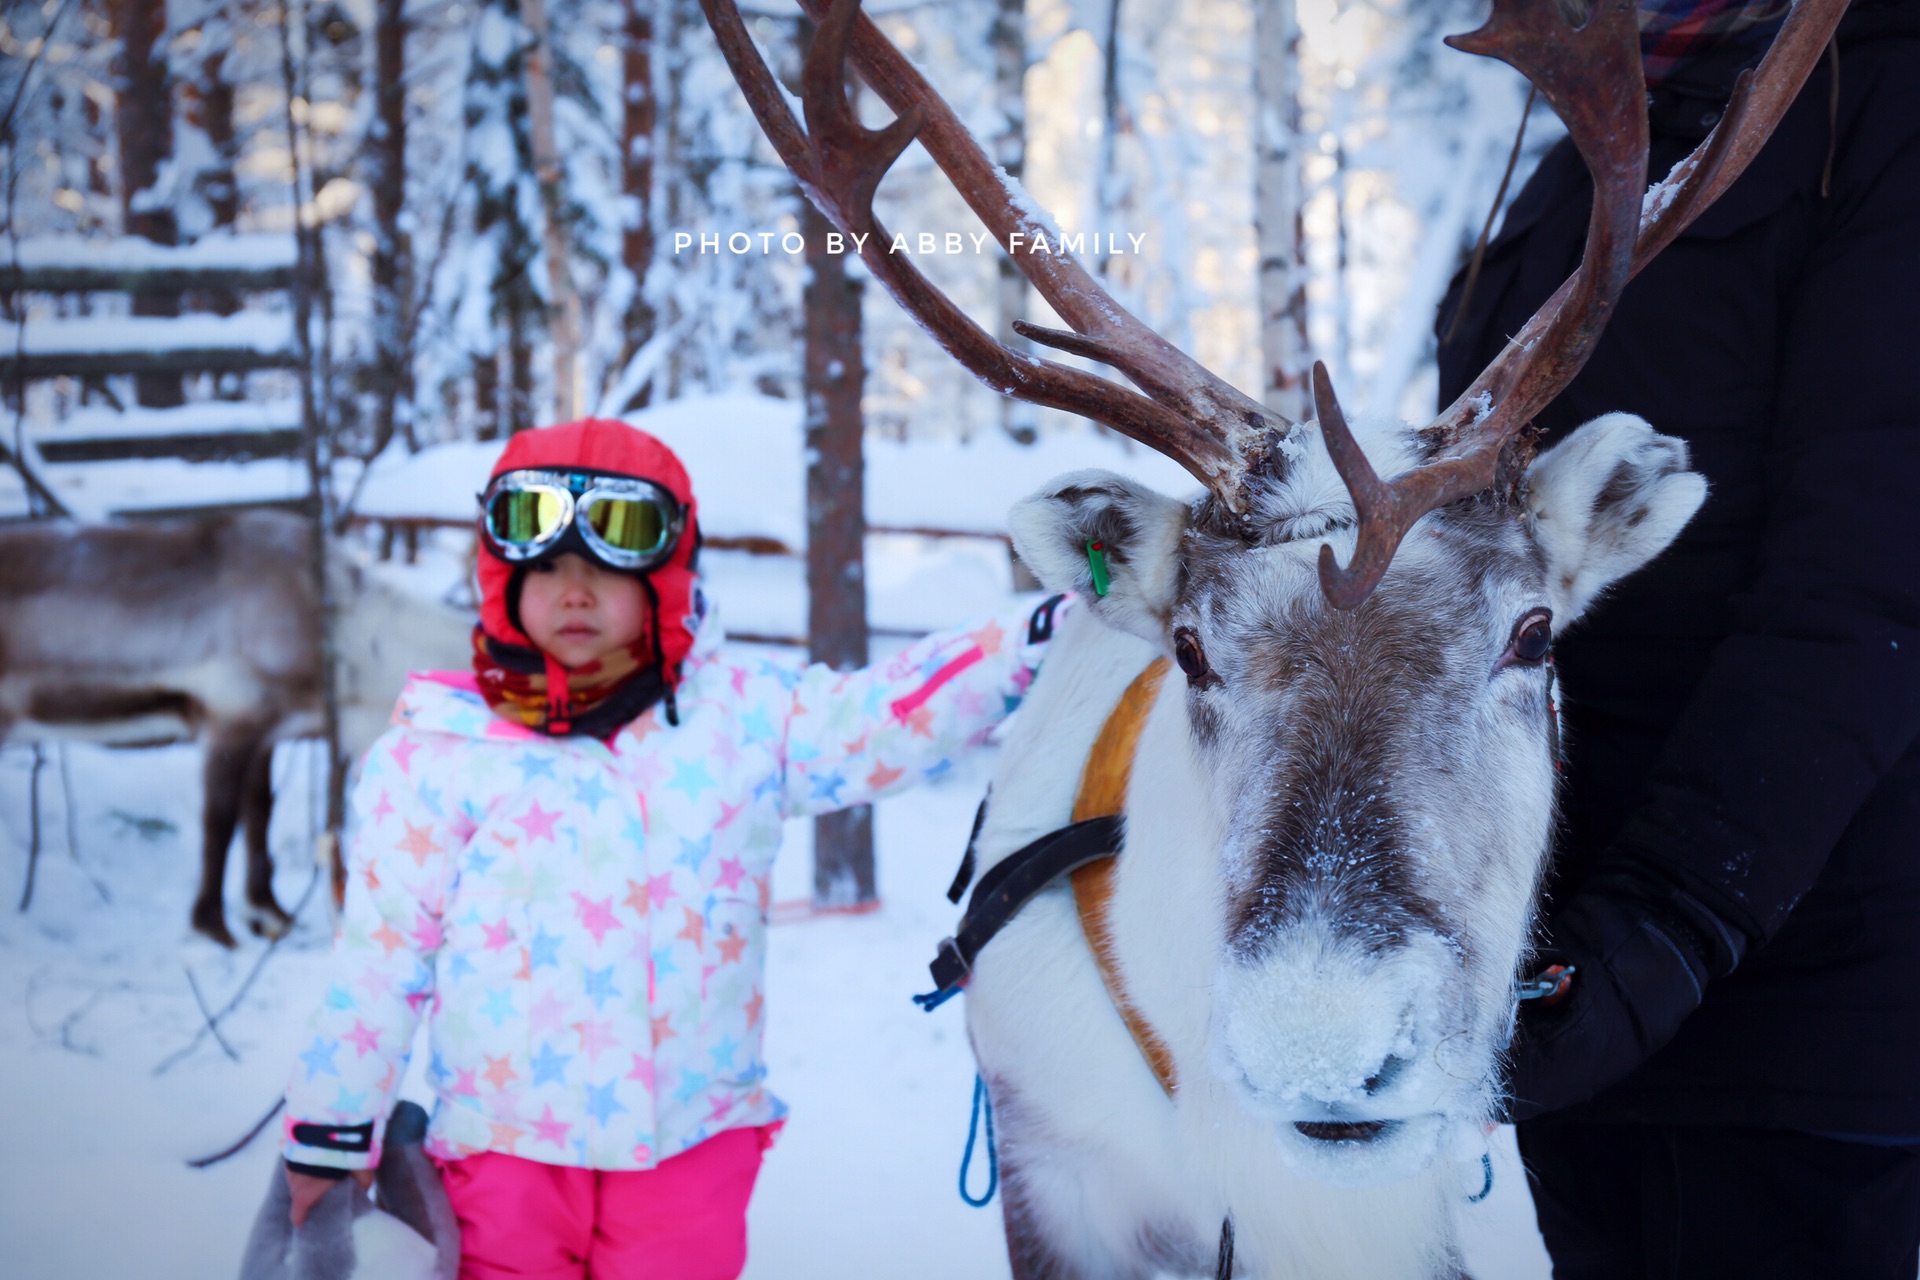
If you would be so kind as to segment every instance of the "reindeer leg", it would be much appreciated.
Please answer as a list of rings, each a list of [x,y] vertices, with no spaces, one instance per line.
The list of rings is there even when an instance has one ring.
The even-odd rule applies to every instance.
[[[193,929],[226,948],[238,945],[224,919],[223,888],[229,848],[238,823],[242,793],[260,732],[250,726],[216,725],[207,736],[204,766],[202,877],[191,918]]]
[[[1003,1163],[1001,1193],[1004,1225],[1012,1280],[1078,1280],[1080,1272],[1053,1250],[1036,1220],[1023,1184],[1015,1169]]]
[[[240,819],[245,831],[247,859],[246,894],[248,905],[247,927],[256,935],[272,939],[284,936],[293,921],[276,900],[272,887],[273,871],[269,835],[273,803],[272,766],[274,743],[269,739],[258,742],[246,767],[243,793],[240,800]]]

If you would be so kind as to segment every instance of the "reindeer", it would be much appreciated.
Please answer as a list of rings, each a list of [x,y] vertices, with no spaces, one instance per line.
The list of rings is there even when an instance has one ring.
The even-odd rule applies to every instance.
[[[711,26],[762,127],[811,200],[857,244],[873,276],[962,364],[996,391],[1098,420],[1177,459],[1207,488],[1201,500],[1178,502],[1106,472],[1067,475],[1016,507],[1009,518],[1017,551],[1049,589],[1081,592],[1088,608],[1065,621],[1005,747],[974,849],[994,870],[1071,821],[1119,813],[1118,851],[1034,896],[970,962],[968,1032],[1000,1122],[1005,1222],[1015,1276],[1458,1276],[1451,1208],[1464,1192],[1447,1154],[1475,1153],[1499,1101],[1499,1075],[1553,824],[1558,744],[1549,645],[1607,586],[1659,554],[1705,499],[1683,444],[1624,414],[1594,420],[1536,458],[1529,422],[1578,372],[1626,282],[1730,184],[1763,143],[1828,40],[1846,0],[1800,0],[1765,62],[1741,84],[1716,131],[1651,193],[1634,4],[1597,0],[1577,29],[1546,0],[1497,0],[1484,27],[1449,44],[1505,60],[1530,77],[1566,122],[1596,181],[1583,263],[1461,399],[1424,427],[1346,420],[1323,367],[1313,368],[1314,422],[1292,423],[1233,389],[1137,321],[1064,252],[1014,259],[1071,332],[1014,323],[1025,338],[1120,368],[1137,389],[1007,347],[980,329],[889,246],[871,203],[886,168],[916,137],[1002,245],[1056,237],[924,80],[848,0],[801,0],[820,25],[802,75],[803,129],[728,2],[702,0]],[[871,132],[852,116],[843,75],[848,57],[898,118]]]
[[[238,826],[246,832],[246,923],[255,934],[278,937],[292,922],[273,894],[268,832],[272,806],[271,760],[276,743],[321,733],[323,722],[323,624],[306,518],[282,512],[252,511],[188,520],[86,526],[36,522],[0,529],[0,742],[54,737],[132,746],[195,738],[205,744],[201,879],[191,915],[193,929],[225,947],[237,945],[224,917],[223,886],[229,845]],[[330,557],[335,597],[346,604],[339,634],[343,748],[362,748],[377,734],[412,656],[458,657],[464,650],[467,622],[442,609],[403,601],[395,593],[358,580],[338,555]]]

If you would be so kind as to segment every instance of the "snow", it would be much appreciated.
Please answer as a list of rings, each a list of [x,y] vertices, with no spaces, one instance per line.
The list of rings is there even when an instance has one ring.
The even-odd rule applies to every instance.
[[[75,515],[83,519],[101,519],[113,513],[267,503],[285,503],[303,499],[309,490],[309,477],[303,460],[295,458],[195,464],[174,458],[67,464],[42,464],[38,470],[43,480]],[[0,493],[0,510],[8,509],[4,493]]]
[[[221,1030],[237,1061],[208,1038],[170,1067],[159,1070],[201,1027],[188,973],[215,1009],[227,1003],[265,947],[251,938],[233,956],[183,936],[197,865],[197,755],[188,747],[125,752],[69,747],[78,857],[68,854],[57,757],[41,778],[44,845],[32,910],[0,914],[0,984],[14,1013],[0,1021],[0,1072],[17,1102],[0,1132],[0,1225],[13,1275],[199,1280],[232,1273],[275,1162],[271,1135],[205,1171],[183,1163],[232,1143],[271,1106],[286,1078],[308,1010],[321,993],[329,928],[324,908],[313,899]],[[908,999],[927,985],[925,965],[958,914],[943,897],[991,763],[983,754],[947,780],[878,806],[876,824],[883,909],[869,915],[785,923],[772,930],[768,982],[770,1079],[794,1114],[768,1159],[750,1211],[749,1280],[808,1278],[966,1280],[1006,1276],[999,1205],[971,1210],[955,1190],[975,1074],[958,1005],[924,1015]],[[1548,1275],[1509,1132],[1496,1138],[1494,1196],[1464,1210],[1471,1273],[1481,1280],[1538,1280]],[[309,882],[311,751],[284,747],[275,763],[281,794],[273,828],[280,898],[290,908]],[[0,881],[11,895],[25,872],[28,750],[0,751]],[[775,901],[803,898],[809,878],[809,826],[793,823],[776,872]],[[239,858],[229,877],[230,912],[241,900]]]
[[[374,461],[353,509],[357,515],[374,519],[400,519],[469,520],[477,514],[477,497],[503,447],[501,442],[463,441],[432,446],[410,456],[402,450],[390,450]]]
[[[77,409],[64,416],[46,439],[94,439],[226,433],[246,434],[263,430],[299,429],[302,425],[300,402],[293,399],[252,402],[211,401],[168,409],[130,408],[124,411],[90,407]]]
[[[201,1171],[184,1164],[236,1141],[277,1099],[324,976],[330,925],[319,895],[307,899],[294,932],[262,963],[266,945],[251,937],[232,955],[187,935],[186,921],[198,867],[199,755],[189,746],[119,752],[77,745],[49,751],[40,786],[42,848],[31,909],[0,914],[0,1045],[0,1072],[16,1102],[0,1132],[0,1223],[13,1275],[193,1278],[231,1274],[275,1163],[272,1129],[235,1157]],[[908,999],[927,985],[926,964],[958,915],[943,897],[992,763],[984,751],[938,783],[880,805],[875,813],[882,909],[864,916],[798,920],[772,930],[768,982],[770,1082],[792,1106],[792,1119],[769,1157],[750,1212],[749,1280],[808,1278],[967,1280],[1006,1275],[999,1204],[971,1210],[955,1190],[975,1074],[958,1006],[922,1014]],[[890,610],[930,627],[1009,598],[998,543],[882,537],[872,542],[868,577],[881,615]],[[1487,1203],[1462,1208],[1472,1273],[1481,1280],[1538,1280],[1548,1273],[1509,1133],[1495,1138],[1496,1188]],[[310,885],[317,753],[303,743],[278,752],[273,837],[279,899],[291,909]],[[778,558],[715,555],[709,583],[736,632],[758,616],[804,607],[794,578],[777,577]],[[0,749],[0,883],[13,902],[26,874],[30,748]],[[794,822],[775,873],[775,902],[805,900],[810,880],[810,824]],[[393,573],[415,590],[439,592],[459,561],[438,547],[419,567]],[[217,1041],[204,1035],[192,981],[215,1010],[239,998]],[[229,865],[229,914],[238,920],[243,858]],[[421,1097],[418,1053],[406,1092]],[[885,658],[898,642],[879,641],[874,656]],[[968,571],[970,548],[986,557]]]
[[[65,235],[30,237],[8,243],[0,252],[0,258],[11,262],[15,255],[22,269],[125,270],[154,269],[217,269],[250,270],[289,269],[297,264],[297,247],[291,235],[245,234],[205,237],[189,245],[166,246],[138,237],[103,238]]]
[[[283,313],[245,312],[231,316],[193,315],[174,317],[103,316],[29,321],[24,328],[22,348],[27,357],[72,354],[141,354],[158,351],[211,349],[281,353],[291,351],[293,342],[291,317]]]
[[[875,528],[934,529],[998,535],[1004,531],[1007,508],[1054,476],[1076,469],[1102,466],[1179,496],[1198,492],[1197,483],[1177,464],[1154,451],[1090,430],[1049,434],[1033,446],[1017,445],[996,430],[983,431],[972,440],[896,442],[869,437],[865,443],[867,520]],[[710,537],[771,537],[796,550],[806,546],[801,402],[741,393],[679,398],[626,419],[662,439],[683,459],[693,484],[703,528]],[[409,457],[398,450],[377,460],[355,508],[361,517],[468,520],[502,444],[463,442],[434,446]]]

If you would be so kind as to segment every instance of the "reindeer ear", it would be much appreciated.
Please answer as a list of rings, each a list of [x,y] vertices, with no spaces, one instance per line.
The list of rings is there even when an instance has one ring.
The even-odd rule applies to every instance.
[[[1176,587],[1180,541],[1191,515],[1187,505],[1106,470],[1088,470],[1063,475],[1012,508],[1008,519],[1015,550],[1049,591],[1076,591],[1107,624],[1157,643],[1164,643]],[[1110,579],[1105,596],[1097,596],[1088,551],[1089,543],[1100,543]]]
[[[1528,472],[1527,521],[1544,555],[1556,634],[1585,611],[1604,589],[1649,562],[1670,544],[1703,503],[1708,489],[1704,478],[1690,470],[1686,443],[1655,432],[1642,418],[1619,412],[1590,421],[1535,460]]]

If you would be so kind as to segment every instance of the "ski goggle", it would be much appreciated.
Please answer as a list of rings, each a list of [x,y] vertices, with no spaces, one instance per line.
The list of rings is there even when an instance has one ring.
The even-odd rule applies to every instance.
[[[495,478],[480,497],[482,534],[492,551],[511,563],[526,563],[570,550],[579,550],[611,569],[644,572],[657,567],[671,557],[684,527],[684,510],[664,487],[645,480],[566,471],[514,470]]]

